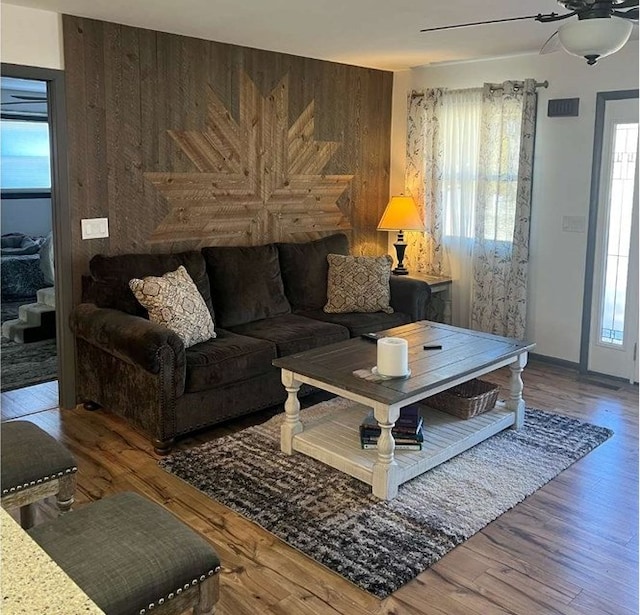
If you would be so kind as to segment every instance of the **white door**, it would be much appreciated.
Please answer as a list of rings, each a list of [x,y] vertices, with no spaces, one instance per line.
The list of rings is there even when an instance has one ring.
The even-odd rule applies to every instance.
[[[595,258],[588,363],[588,370],[638,382],[637,346],[638,342],[638,149],[638,99],[607,100],[603,132]]]

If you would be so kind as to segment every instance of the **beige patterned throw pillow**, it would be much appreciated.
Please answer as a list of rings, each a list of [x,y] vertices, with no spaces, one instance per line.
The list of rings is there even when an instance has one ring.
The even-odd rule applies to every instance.
[[[328,313],[369,312],[382,312],[390,313],[394,311],[390,304],[390,288],[389,281],[391,272],[392,258],[388,255],[379,257],[345,256],[334,254],[328,254],[327,259],[329,265],[327,287],[327,303],[323,310]]]
[[[168,272],[161,277],[149,276],[142,279],[135,278],[129,281],[129,285],[139,303],[147,309],[151,321],[165,326],[175,332],[182,340],[186,348],[198,343],[216,337],[213,320],[201,294],[182,264],[176,271]]]

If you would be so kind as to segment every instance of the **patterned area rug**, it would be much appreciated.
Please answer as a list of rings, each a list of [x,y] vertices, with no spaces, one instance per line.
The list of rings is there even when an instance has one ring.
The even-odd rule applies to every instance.
[[[372,594],[384,598],[399,588],[500,515],[514,506],[612,435],[611,430],[539,410],[527,409],[524,429],[504,431],[421,476],[400,486],[399,495],[390,502],[381,501],[370,493],[370,487],[321,463],[300,454],[285,456],[279,450],[279,432],[283,413],[265,423],[192,449],[174,454],[160,461],[161,466],[211,497],[258,524],[283,540]],[[302,411],[302,420],[313,420],[350,402],[337,398]]]
[[[0,348],[0,390],[4,392],[57,379],[57,348],[55,339],[33,342],[26,344],[16,343],[2,336]],[[21,304],[32,302],[28,298],[17,302],[1,301],[1,321],[17,319],[18,315],[18,309]]]
[[[19,310],[20,305],[21,305],[35,301],[35,297],[26,297],[25,299],[17,301],[10,301],[2,300],[0,303],[0,319],[3,324],[7,320],[12,320],[18,318]]]
[[[2,336],[0,350],[0,390],[3,392],[51,381],[57,379],[57,355],[56,340],[47,340],[25,344],[15,343]]]

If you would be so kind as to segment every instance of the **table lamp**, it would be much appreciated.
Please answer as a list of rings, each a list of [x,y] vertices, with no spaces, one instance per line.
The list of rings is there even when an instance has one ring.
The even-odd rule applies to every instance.
[[[394,243],[398,265],[392,272],[394,275],[407,275],[409,272],[403,264],[404,255],[407,245],[404,240],[404,231],[411,230],[424,230],[424,224],[421,219],[414,199],[410,196],[398,195],[400,196],[392,196],[377,227],[378,231],[397,231],[397,239]]]

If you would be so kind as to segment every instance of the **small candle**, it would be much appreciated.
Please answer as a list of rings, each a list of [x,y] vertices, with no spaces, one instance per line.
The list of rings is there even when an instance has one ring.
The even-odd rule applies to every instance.
[[[386,376],[399,377],[406,376],[408,372],[408,342],[403,338],[386,337],[377,341],[377,369],[379,374]]]

